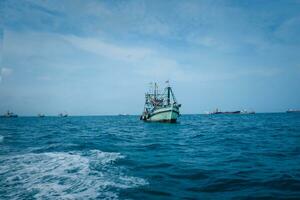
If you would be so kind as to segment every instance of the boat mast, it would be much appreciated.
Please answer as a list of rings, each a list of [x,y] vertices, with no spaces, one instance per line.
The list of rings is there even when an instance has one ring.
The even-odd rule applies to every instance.
[[[171,88],[169,85],[167,88],[167,105],[170,105],[170,98]]]
[[[169,89],[169,90],[171,94],[173,99],[173,103],[175,103],[176,105],[177,101],[173,92],[170,86]]]
[[[157,83],[155,81],[154,90],[154,98],[156,101],[157,91]]]

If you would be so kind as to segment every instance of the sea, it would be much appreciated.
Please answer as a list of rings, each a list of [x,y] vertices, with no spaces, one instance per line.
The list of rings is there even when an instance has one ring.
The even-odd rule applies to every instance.
[[[0,118],[0,199],[140,199],[144,200],[151,199],[300,199],[300,114],[294,113],[270,113],[266,114],[222,115],[181,115],[177,123],[173,124],[144,122],[139,120],[139,116],[88,116],[59,118],[61,117],[46,117],[42,118],[34,117]]]

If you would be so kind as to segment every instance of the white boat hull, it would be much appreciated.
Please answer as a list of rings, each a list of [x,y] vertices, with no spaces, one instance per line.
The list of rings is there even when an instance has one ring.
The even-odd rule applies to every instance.
[[[179,115],[179,110],[178,106],[168,106],[170,107],[166,107],[157,109],[146,117],[144,120],[146,121],[159,122],[176,122]]]

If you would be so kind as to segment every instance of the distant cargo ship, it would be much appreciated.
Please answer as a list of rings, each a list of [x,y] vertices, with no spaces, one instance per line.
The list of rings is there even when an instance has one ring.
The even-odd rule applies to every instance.
[[[42,117],[41,118],[46,116],[43,114],[38,114],[38,117]]]
[[[215,111],[208,113],[211,114],[255,114],[255,112],[253,111],[247,111],[245,110],[239,111],[240,110],[236,111],[223,111],[225,112],[219,111],[217,108]]]
[[[140,118],[142,120],[147,121],[168,122],[172,122],[170,123],[176,122],[178,117],[180,114],[179,108],[181,107],[181,104],[178,104],[178,103],[173,92],[171,87],[169,85],[164,89],[162,93],[159,93],[157,84],[155,82],[154,87],[155,88],[151,91],[145,94],[145,103],[144,110]]]
[[[13,113],[13,112],[8,111],[3,115],[0,117],[7,118],[14,118],[18,117],[18,115]]]
[[[252,111],[243,110],[243,112],[242,110],[240,114],[256,114],[254,113],[256,112]]]
[[[300,110],[296,110],[290,109],[285,112],[287,113],[300,113]]]

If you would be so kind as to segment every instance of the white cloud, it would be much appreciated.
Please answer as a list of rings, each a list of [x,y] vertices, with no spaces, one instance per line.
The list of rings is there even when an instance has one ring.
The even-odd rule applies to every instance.
[[[135,69],[135,73],[136,73],[140,76],[144,77],[145,79],[152,80],[162,80],[162,81],[166,80],[187,81],[193,80],[194,76],[193,74],[187,71],[183,70],[181,66],[174,60],[170,58],[165,58],[157,56],[156,55],[155,57],[148,59],[139,67]]]
[[[12,74],[13,70],[11,68],[7,68],[3,67],[2,69],[1,67],[1,75],[3,76],[7,76],[11,74]]]
[[[62,35],[53,33],[49,33],[33,31],[22,31],[20,32],[11,30],[7,28],[5,31],[3,44],[4,60],[11,56],[20,58],[21,56],[26,58],[42,56],[50,58],[51,57],[63,54],[68,52],[68,45],[66,41],[62,38]],[[22,46],[22,48],[19,47]]]
[[[127,47],[118,45],[111,43],[106,42],[102,40],[94,38],[86,38],[74,36],[64,36],[65,40],[69,41],[70,43],[76,47],[91,53],[97,54],[114,60],[114,59],[126,61],[138,61],[152,54],[152,51],[149,49],[138,47]]]
[[[39,76],[38,75],[37,80],[45,81],[49,81],[53,79],[49,76]]]
[[[184,70],[177,60],[172,57],[164,55],[163,51],[157,48],[149,48],[141,46],[129,45],[120,45],[116,43],[110,43],[100,39],[96,38],[91,38],[72,36],[63,37],[73,45],[82,50],[105,57],[113,61],[116,60],[124,61],[130,63],[129,65],[124,65],[124,68],[128,68],[128,72],[133,73],[146,79],[153,80],[165,80],[169,79],[179,81],[191,81],[196,79],[195,74],[191,71]]]
[[[3,79],[3,78],[8,76],[12,74],[13,72],[14,71],[10,68],[3,67],[2,69],[1,67],[0,74],[0,83]]]
[[[222,45],[217,41],[217,39],[211,36],[205,36],[201,35],[191,34],[191,35],[187,37],[187,41],[193,44],[209,47],[214,47]]]
[[[253,69],[246,66],[233,72],[230,67],[221,67],[216,71],[200,67],[202,65],[212,67],[213,62],[206,63],[203,60],[198,62],[194,59],[199,55],[190,55],[189,60],[191,60],[190,64],[182,64],[180,58],[186,56],[184,53],[178,53],[160,46],[143,46],[132,43],[126,45],[115,42],[108,42],[105,38],[87,37],[80,37],[72,35],[51,34],[47,33],[35,32],[19,33],[7,31],[9,37],[6,41],[6,49],[5,53],[11,57],[18,56],[18,60],[30,60],[30,65],[33,67],[41,66],[48,69],[52,75],[45,73],[37,75],[36,80],[49,81],[53,80],[53,72],[61,71],[61,74],[82,70],[87,73],[91,70],[98,70],[95,68],[103,68],[103,66],[114,66],[112,70],[101,71],[99,75],[104,79],[110,76],[116,70],[122,70],[122,76],[131,77],[130,81],[134,80],[138,82],[152,80],[164,81],[169,79],[178,82],[206,82],[220,80],[227,80],[247,76],[269,76],[276,75],[276,70],[265,68],[259,68]],[[204,37],[202,43],[208,46],[217,45],[214,37]],[[94,54],[91,62],[82,57],[82,51],[86,51],[87,54]],[[26,46],[26,52],[18,52],[18,46]],[[4,74],[11,74],[10,68],[4,68]],[[105,65],[102,57],[106,57]],[[46,40],[42,44],[40,40]],[[36,58],[38,61],[31,60]],[[108,79],[108,82],[113,81]]]
[[[35,68],[39,70],[40,66],[44,68],[43,70],[52,74],[42,73],[35,74],[36,80],[43,81],[52,81],[54,73],[60,71],[58,75],[83,70],[84,74],[89,74],[90,70],[97,70],[97,68],[102,69],[100,76],[107,81],[112,81],[114,80],[105,79],[117,70],[127,74],[122,74],[123,77],[130,77],[130,81],[137,80],[144,81],[140,79],[159,80],[163,81],[168,79],[182,81],[188,81],[193,80],[193,73],[185,70],[183,66],[178,63],[177,56],[170,55],[163,49],[159,46],[152,46],[151,48],[147,46],[138,45],[134,43],[126,44],[122,44],[115,42],[109,42],[103,38],[89,37],[80,37],[72,35],[67,35],[37,32],[18,32],[6,30],[5,47],[6,63],[14,62],[18,58],[17,66],[29,66],[26,68]],[[19,46],[24,46],[26,50],[21,52]],[[102,67],[104,66],[113,66],[114,70],[108,69],[111,67]],[[87,52],[84,56],[82,51]],[[89,55],[86,59],[85,55]],[[130,76],[135,75],[135,77]]]
[[[139,26],[136,27],[136,31],[140,33],[142,33],[146,35],[166,36],[170,36],[171,31],[169,26],[168,25],[164,23],[159,20],[152,17],[148,17],[142,21],[139,25]]]

